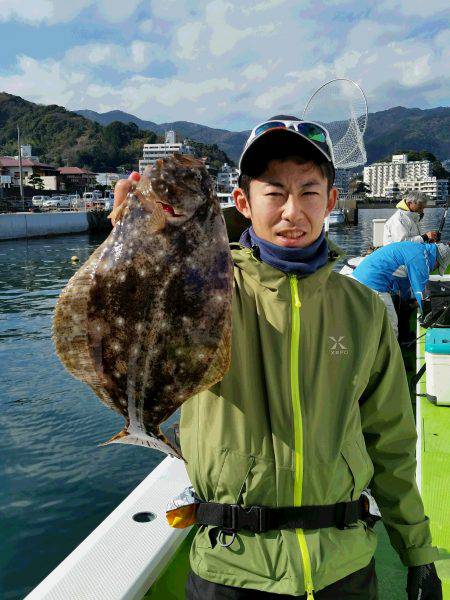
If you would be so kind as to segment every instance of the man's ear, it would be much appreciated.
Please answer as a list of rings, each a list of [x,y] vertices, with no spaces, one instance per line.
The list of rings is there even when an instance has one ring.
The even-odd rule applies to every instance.
[[[236,208],[242,214],[248,219],[251,219],[251,211],[250,204],[244,191],[240,188],[233,189],[233,196]]]
[[[336,187],[332,187],[328,195],[328,200],[327,205],[326,212],[325,216],[328,216],[334,208],[336,204],[338,197],[338,191]]]

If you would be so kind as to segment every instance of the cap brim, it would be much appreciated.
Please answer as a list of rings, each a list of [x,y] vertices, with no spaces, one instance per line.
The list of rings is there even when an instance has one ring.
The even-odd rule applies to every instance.
[[[239,167],[241,174],[245,174],[251,176],[256,176],[261,173],[261,169],[269,160],[291,156],[301,156],[307,158],[315,159],[322,162],[324,159],[332,165],[334,171],[334,166],[329,156],[317,145],[311,140],[297,132],[287,129],[273,129],[262,134],[251,142],[243,152],[240,160]]]

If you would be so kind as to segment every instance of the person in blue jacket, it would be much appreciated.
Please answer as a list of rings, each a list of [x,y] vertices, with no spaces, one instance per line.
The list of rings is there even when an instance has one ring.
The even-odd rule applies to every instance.
[[[444,274],[450,262],[450,246],[444,243],[432,244],[420,244],[410,241],[404,241],[390,244],[379,249],[366,257],[353,272],[352,277],[377,292],[386,305],[388,314],[396,335],[398,335],[398,320],[391,294],[397,294],[403,299],[415,298],[421,310],[422,307],[422,295],[430,274],[434,269],[439,268],[439,274]]]

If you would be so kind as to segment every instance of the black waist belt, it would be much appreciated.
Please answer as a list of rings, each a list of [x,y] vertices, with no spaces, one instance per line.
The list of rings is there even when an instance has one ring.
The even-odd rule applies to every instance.
[[[360,519],[365,519],[369,516],[367,499],[362,495],[359,500],[348,502],[343,502],[332,505],[289,507],[279,507],[275,508],[259,506],[244,507],[233,504],[222,504],[211,502],[200,502],[197,507],[196,520],[199,525],[217,526],[226,531],[235,532],[242,530],[247,530],[256,533],[263,533],[270,530],[291,529],[301,528],[306,530],[333,527],[344,529],[350,525],[355,523]]]

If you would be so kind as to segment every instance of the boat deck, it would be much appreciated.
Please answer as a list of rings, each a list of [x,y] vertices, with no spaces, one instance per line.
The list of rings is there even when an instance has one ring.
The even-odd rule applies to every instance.
[[[179,461],[166,458],[111,514],[83,543],[77,548],[28,596],[26,600],[89,600],[94,597],[98,600],[154,600],[181,600],[184,596],[184,587],[189,567],[189,550],[194,530],[176,530],[169,527],[165,519],[165,507],[168,499],[177,495],[188,483],[184,465]],[[418,482],[424,502],[426,514],[430,517],[434,544],[439,547],[442,559],[436,565],[443,584],[443,600],[450,600],[450,510],[450,407],[433,405],[424,397],[418,396],[416,406],[418,437]],[[378,575],[380,600],[404,600],[407,571],[390,545],[384,526],[378,522],[376,529],[378,536],[378,548],[375,555]],[[424,336],[417,345],[417,367],[411,362],[407,368],[411,372],[419,369],[424,360]],[[156,518],[148,522],[137,522],[131,517],[140,511],[151,511]],[[424,395],[426,386],[425,375],[418,385],[418,392]]]
[[[450,406],[437,406],[428,401],[426,397],[418,396],[416,407],[416,415],[419,435],[418,446],[418,480],[425,508],[426,513],[430,519],[434,546],[439,547],[441,559],[435,564],[443,586],[443,599],[450,599]],[[421,337],[418,345],[417,360],[418,369],[422,365],[425,359],[425,337]],[[426,376],[418,384],[420,394],[426,394]]]

